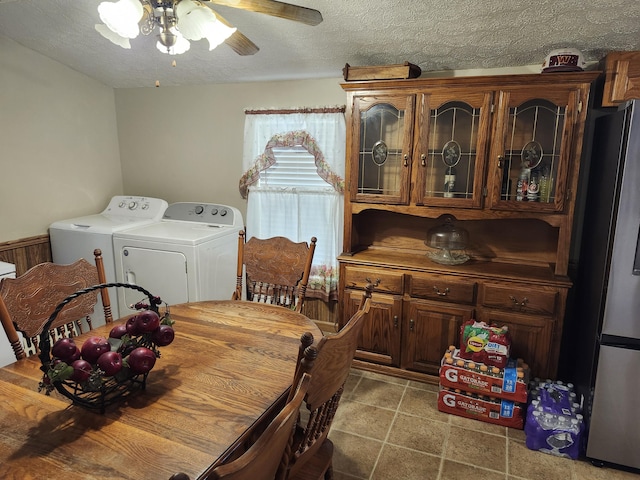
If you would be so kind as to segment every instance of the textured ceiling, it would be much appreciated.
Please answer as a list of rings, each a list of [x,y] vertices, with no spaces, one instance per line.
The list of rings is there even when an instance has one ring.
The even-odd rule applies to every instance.
[[[172,58],[157,51],[154,37],[139,37],[131,41],[132,49],[126,50],[110,43],[95,31],[94,25],[100,21],[96,10],[100,0],[0,0],[0,34],[112,87],[152,87],[157,79],[165,86],[311,78],[341,77],[345,62],[353,66],[395,64],[407,61],[419,65],[423,72],[539,65],[551,49],[574,46],[583,52],[588,63],[598,60],[611,50],[640,50],[640,0],[295,0],[289,2],[321,11],[325,20],[316,27],[233,8],[212,6],[258,46],[261,50],[253,56],[239,56],[224,44],[209,53],[206,41],[192,42],[191,51]],[[178,62],[176,68],[170,65],[173,58]]]

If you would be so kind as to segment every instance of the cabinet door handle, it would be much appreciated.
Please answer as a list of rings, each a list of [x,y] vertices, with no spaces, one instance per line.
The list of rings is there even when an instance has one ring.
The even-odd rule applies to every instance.
[[[409,327],[410,331],[414,331],[414,329],[415,321],[412,319],[410,319],[409,323]]]
[[[434,286],[433,289],[437,296],[447,296],[450,291],[450,290],[448,287],[444,289],[445,290],[441,292],[439,288],[436,286]]]
[[[421,154],[421,164],[422,166],[426,166],[426,154]]]
[[[529,301],[527,297],[524,297],[520,303],[517,298],[512,295],[509,296],[509,297],[512,302],[513,302],[514,306],[518,306],[522,308],[526,307],[526,306],[528,302]]]
[[[499,155],[497,159],[498,160],[497,163],[498,168],[503,168],[503,163],[505,159],[506,158],[502,155]]]
[[[395,328],[396,327],[397,329],[398,325],[398,317],[396,314],[393,318],[393,323]]]
[[[404,163],[403,163],[405,167],[407,167],[409,163],[408,158],[409,160],[409,158],[408,154],[405,154],[403,158],[404,158]]]

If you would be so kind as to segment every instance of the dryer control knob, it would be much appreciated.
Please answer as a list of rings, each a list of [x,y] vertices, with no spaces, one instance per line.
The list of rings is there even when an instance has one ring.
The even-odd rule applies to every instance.
[[[213,208],[211,211],[211,215],[216,215],[218,214],[218,210],[217,208]]]
[[[195,207],[195,213],[199,215],[203,213],[204,209],[204,207],[199,205]]]
[[[133,201],[128,204],[129,211],[130,210],[134,210],[136,209],[138,205],[137,202]]]
[[[228,211],[224,209],[220,211],[220,215],[222,216],[226,216],[228,212],[226,212]]]

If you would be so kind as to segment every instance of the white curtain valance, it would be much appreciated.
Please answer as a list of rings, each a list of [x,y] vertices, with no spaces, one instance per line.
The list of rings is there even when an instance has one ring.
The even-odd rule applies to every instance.
[[[243,161],[243,175],[238,185],[243,198],[247,197],[248,187],[256,183],[260,172],[275,163],[272,148],[280,146],[292,146],[301,145],[314,156],[318,174],[337,191],[342,194],[344,187],[346,131],[343,107],[322,109],[278,110],[247,111],[245,121]]]

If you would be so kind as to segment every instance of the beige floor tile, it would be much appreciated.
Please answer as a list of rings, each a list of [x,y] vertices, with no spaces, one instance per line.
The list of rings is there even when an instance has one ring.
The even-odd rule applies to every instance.
[[[482,432],[464,429],[453,425],[451,425],[448,439],[445,450],[445,459],[502,472],[506,472],[507,439],[503,436],[495,435]]]
[[[368,480],[369,477],[361,477],[349,475],[341,472],[337,471],[334,470],[334,474],[333,479],[336,480]]]
[[[341,430],[344,432],[353,433],[363,436],[380,440],[385,439],[393,421],[395,414],[395,410],[385,409],[365,404],[347,399],[343,399],[338,408],[331,428]]]
[[[426,418],[410,416],[399,412],[392,426],[387,440],[389,443],[440,456],[443,454],[443,448],[448,437],[450,428],[449,424]]]
[[[528,449],[524,443],[512,440],[508,440],[508,474],[528,480],[566,480],[571,478],[573,467],[571,459],[563,458]]]
[[[408,380],[398,377],[391,376],[369,371],[362,371],[362,376],[368,378],[375,380],[402,385],[406,385],[408,382]]]
[[[505,473],[492,470],[483,469],[449,460],[445,460],[441,472],[440,479],[445,480],[467,480],[471,479],[476,480],[505,480]]]
[[[335,444],[334,461],[334,480],[586,480],[640,480],[640,475],[612,468],[599,468],[584,460],[572,460],[530,450],[525,445],[526,436],[523,431],[444,413],[437,411],[437,386],[385,376],[380,374],[352,369],[329,436]]]
[[[339,472],[358,477],[369,478],[382,447],[383,443],[380,441],[354,435],[336,430],[331,430],[329,436],[334,444],[333,465],[334,470]]]
[[[437,393],[408,387],[404,395],[401,403],[399,407],[399,411],[417,416],[434,419],[448,423],[450,415],[437,411]]]
[[[522,442],[526,442],[526,436],[524,432],[524,430],[521,430],[513,428],[507,428],[507,437],[510,439]]]
[[[406,386],[393,383],[388,383],[383,381],[377,380],[364,376],[353,391],[350,398],[366,404],[392,409],[396,409],[399,404]]]
[[[343,397],[350,397],[352,394],[354,389],[357,385],[362,377],[361,375],[353,373],[353,370],[348,376],[344,386]]]
[[[434,384],[430,383],[414,381],[409,381],[408,385],[410,386],[408,387],[414,388],[420,390],[425,390],[434,392],[438,392],[440,388],[438,384]]]
[[[372,480],[437,480],[441,461],[439,457],[399,447],[389,445],[385,445],[380,456],[380,458],[371,477]]]
[[[450,424],[471,430],[480,431],[497,435],[506,436],[506,427],[481,421],[476,419],[472,419],[455,415],[450,415]]]

